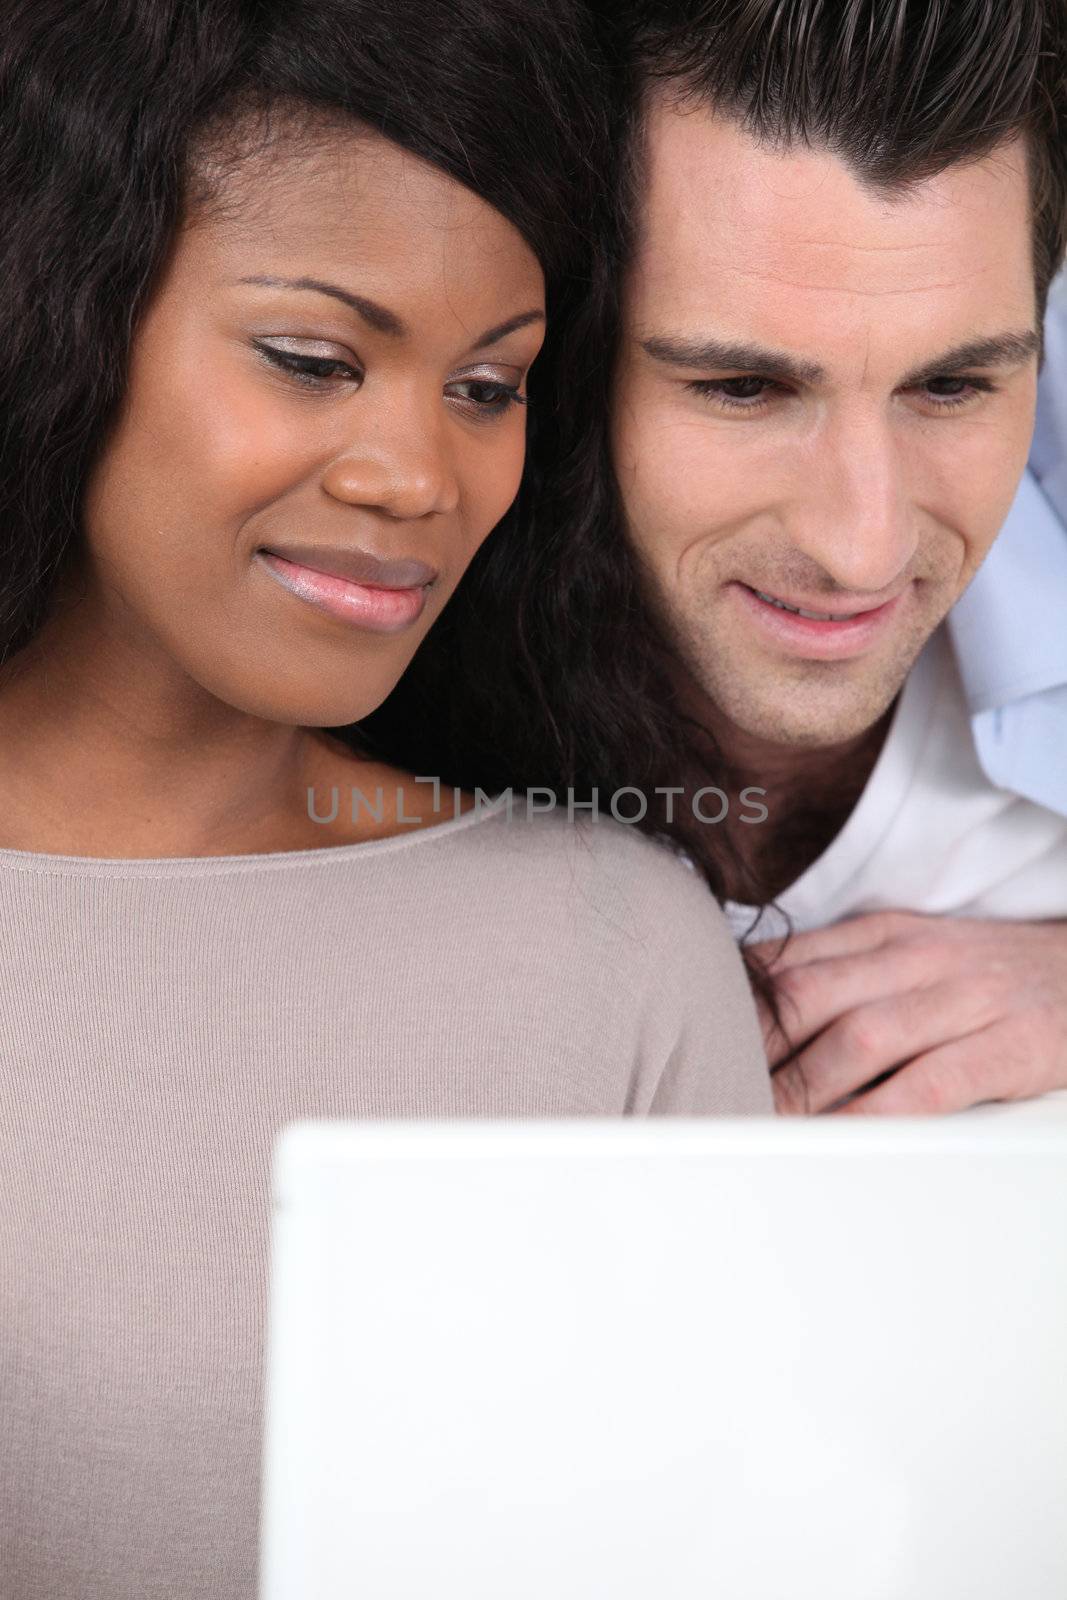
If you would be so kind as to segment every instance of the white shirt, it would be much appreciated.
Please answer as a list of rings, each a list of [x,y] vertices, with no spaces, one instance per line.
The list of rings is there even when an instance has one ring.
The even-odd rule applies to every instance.
[[[892,908],[931,913],[1035,920],[1067,916],[1067,817],[990,782],[978,761],[966,698],[946,624],[928,640],[899,697],[886,740],[863,793],[840,833],[823,853],[777,900],[797,933],[855,914]],[[755,914],[752,908],[727,903],[726,912],[736,937],[747,935]],[[749,938],[773,937],[784,931],[782,919],[767,907]],[[767,821],[750,825],[774,827],[773,811]]]
[[[1009,516],[976,576],[946,620],[960,667],[979,762],[988,779],[1067,815],[1067,280],[1062,273],[1051,290],[1045,325],[1045,363],[1039,379],[1037,416],[1031,456]]]

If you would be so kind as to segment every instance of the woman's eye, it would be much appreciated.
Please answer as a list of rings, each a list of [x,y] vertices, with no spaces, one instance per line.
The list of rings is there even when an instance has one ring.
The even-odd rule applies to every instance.
[[[479,413],[492,415],[501,414],[514,405],[527,405],[527,398],[520,394],[517,387],[483,379],[460,380],[450,386],[451,393],[459,393],[459,397],[472,403]]]
[[[271,365],[287,373],[303,386],[312,389],[329,387],[340,378],[355,380],[357,386],[362,383],[365,374],[338,358],[312,356],[284,350],[254,340],[254,348]],[[466,402],[473,413],[481,417],[500,415],[514,405],[527,405],[527,398],[519,393],[517,387],[486,379],[467,379],[451,385],[450,391]]]
[[[760,410],[766,405],[768,394],[778,390],[782,387],[773,380],[753,375],[746,375],[729,378],[712,380],[704,379],[690,381],[685,387],[705,398],[713,401],[720,409],[751,412]]]
[[[319,387],[342,375],[362,382],[363,374],[349,364],[337,358],[319,357],[298,354],[255,341],[255,348],[269,363],[291,375],[296,381],[307,387]]]

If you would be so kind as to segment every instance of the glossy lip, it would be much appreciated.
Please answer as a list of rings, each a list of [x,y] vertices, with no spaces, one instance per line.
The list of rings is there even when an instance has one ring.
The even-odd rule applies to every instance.
[[[410,558],[386,560],[360,548],[327,546],[297,546],[281,543],[263,548],[264,553],[276,555],[288,563],[327,575],[349,579],[358,584],[397,590],[413,588],[431,583],[438,575],[436,569],[421,560]]]
[[[347,562],[350,555],[353,567],[358,565],[356,558],[366,558],[379,581],[367,582],[305,566],[281,556],[276,550],[259,549],[255,556],[262,566],[279,584],[312,606],[352,626],[375,632],[392,633],[401,632],[418,620],[425,606],[429,584],[437,574],[423,563],[414,561],[383,562],[362,552],[339,552]],[[432,577],[418,581],[418,585],[396,583],[395,573],[410,574],[413,570],[429,573]],[[383,574],[393,577],[394,586],[388,586],[380,581]]]
[[[810,659],[826,660],[845,659],[862,654],[879,640],[899,612],[906,590],[878,606],[861,612],[849,619],[822,621],[787,612],[762,600],[753,588],[738,580],[727,585],[728,590],[735,594],[739,603],[768,639],[791,654]],[[804,609],[825,609],[812,604]],[[787,604],[801,603],[790,599]]]

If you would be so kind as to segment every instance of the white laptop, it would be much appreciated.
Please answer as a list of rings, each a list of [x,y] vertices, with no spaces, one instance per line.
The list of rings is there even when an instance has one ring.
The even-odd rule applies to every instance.
[[[976,1115],[952,1119],[786,1119],[298,1124],[282,1133],[276,1155],[260,1600],[1063,1600],[1067,1595],[1067,1120]]]

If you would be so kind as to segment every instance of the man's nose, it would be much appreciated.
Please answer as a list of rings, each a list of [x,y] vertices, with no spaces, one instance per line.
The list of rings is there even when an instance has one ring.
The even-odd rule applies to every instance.
[[[397,520],[413,520],[432,514],[456,511],[461,493],[442,397],[438,393],[435,404],[412,400],[379,408],[360,417],[358,430],[343,450],[332,458],[322,477],[323,488],[334,498],[345,503],[376,509]]]
[[[913,560],[918,544],[918,518],[908,486],[908,463],[888,418],[868,416],[829,422],[812,458],[806,464],[804,479],[795,497],[790,528],[792,542],[822,568],[843,591],[876,594],[891,587]]]

